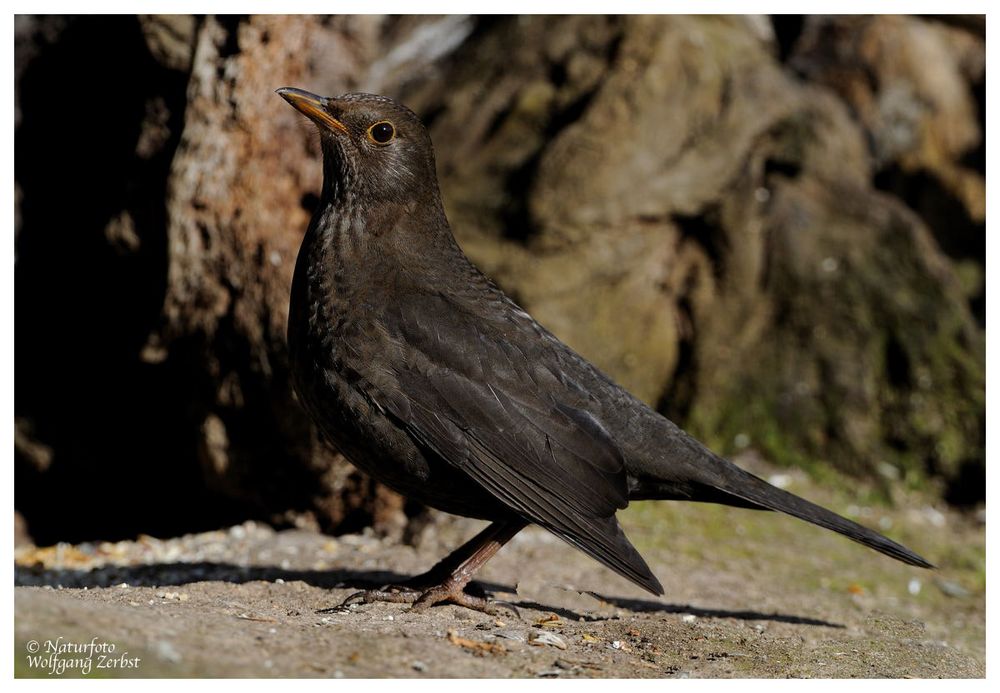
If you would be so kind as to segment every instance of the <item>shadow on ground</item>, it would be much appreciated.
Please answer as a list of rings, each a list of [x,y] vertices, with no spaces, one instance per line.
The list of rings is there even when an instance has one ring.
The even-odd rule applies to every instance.
[[[124,583],[134,587],[153,587],[211,581],[220,581],[238,584],[257,581],[271,582],[280,579],[286,582],[297,581],[325,589],[370,589],[403,583],[412,576],[392,571],[372,571],[341,569],[319,570],[291,570],[268,566],[243,566],[230,563],[210,562],[176,562],[172,563],[157,563],[139,566],[107,566],[89,570],[69,569],[41,569],[15,565],[15,586],[78,588],[105,588]],[[749,610],[723,610],[604,595],[591,591],[581,591],[599,601],[635,613],[692,614],[700,618],[733,619],[748,621],[768,621],[821,627],[844,628],[842,624],[806,617],[777,613],[765,613]],[[516,607],[551,612],[576,621],[607,621],[607,616],[579,613],[569,609],[528,600],[509,602]],[[482,581],[473,581],[469,590],[482,594],[517,594],[517,587]]]

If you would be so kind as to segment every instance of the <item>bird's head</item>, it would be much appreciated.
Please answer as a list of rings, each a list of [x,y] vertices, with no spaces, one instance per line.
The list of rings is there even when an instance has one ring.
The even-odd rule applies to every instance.
[[[323,97],[295,88],[281,88],[276,92],[318,126],[324,155],[324,194],[332,203],[362,196],[366,200],[405,204],[438,199],[435,165],[432,146],[428,133],[415,114],[404,106],[387,97],[361,93],[351,93],[336,97]]]

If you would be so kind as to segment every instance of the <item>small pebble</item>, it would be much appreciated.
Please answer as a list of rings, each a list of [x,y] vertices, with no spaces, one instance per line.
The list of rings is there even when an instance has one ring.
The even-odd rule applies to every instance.
[[[926,519],[935,527],[942,527],[946,525],[947,519],[943,513],[934,508],[926,505],[923,509],[923,513]]]
[[[768,479],[768,482],[772,485],[780,489],[785,489],[791,484],[792,478],[789,474],[784,474],[780,473],[771,475]]]
[[[915,578],[913,578],[909,581],[907,589],[910,594],[916,596],[921,592],[922,584],[920,580]]]
[[[970,593],[958,583],[953,581],[939,579],[935,582],[941,592],[950,597],[959,598],[969,597]]]
[[[427,670],[427,666],[423,661],[417,660],[412,662],[411,666],[415,671],[422,672]]]
[[[154,650],[158,656],[162,659],[172,663],[177,663],[181,661],[182,657],[175,647],[170,641],[164,640],[159,640],[154,646]]]
[[[692,623],[697,620],[697,616],[693,614],[684,614],[681,620],[685,623]]]
[[[900,477],[900,473],[899,468],[893,465],[884,461],[877,464],[876,469],[883,477],[893,480],[898,480]]]

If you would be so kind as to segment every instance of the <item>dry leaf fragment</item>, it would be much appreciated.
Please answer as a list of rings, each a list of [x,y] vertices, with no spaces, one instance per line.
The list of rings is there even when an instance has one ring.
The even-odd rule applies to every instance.
[[[487,653],[497,655],[506,653],[506,649],[501,643],[491,643],[473,640],[459,636],[456,631],[452,629],[447,631],[447,637],[449,642],[454,645],[467,649],[480,656]]]
[[[568,646],[563,639],[554,633],[547,631],[543,631],[536,634],[534,632],[529,638],[529,644],[536,646],[552,646],[562,650],[566,650]]]

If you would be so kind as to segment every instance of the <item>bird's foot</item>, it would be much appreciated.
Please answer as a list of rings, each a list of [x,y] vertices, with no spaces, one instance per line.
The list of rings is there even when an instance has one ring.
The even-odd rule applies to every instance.
[[[377,589],[363,590],[353,593],[336,606],[320,609],[315,613],[336,613],[346,611],[349,607],[359,604],[364,604],[380,602],[399,603],[415,603],[423,593],[420,589],[410,586],[405,582],[399,584],[385,585]]]
[[[498,617],[502,615],[505,608],[520,620],[521,616],[514,605],[508,602],[493,601],[481,596],[470,594],[460,587],[458,589],[450,588],[446,585],[439,585],[424,591],[413,603],[410,611],[419,612],[437,604],[452,604]]]
[[[339,613],[347,610],[354,605],[381,602],[411,604],[411,611],[421,612],[436,604],[452,604],[488,614],[492,616],[500,616],[505,608],[520,619],[520,614],[511,603],[492,601],[482,596],[470,594],[460,586],[451,587],[445,584],[434,586],[422,591],[405,584],[386,586],[379,589],[359,591],[350,595],[335,607],[318,610],[317,613]]]

